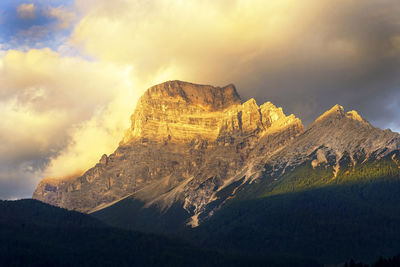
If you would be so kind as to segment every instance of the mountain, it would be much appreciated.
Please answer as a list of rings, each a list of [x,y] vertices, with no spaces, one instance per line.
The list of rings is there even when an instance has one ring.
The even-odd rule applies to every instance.
[[[178,202],[192,219],[189,223],[194,226],[198,224],[197,216],[202,213],[207,205],[215,199],[215,194],[239,180],[250,171],[252,163],[259,157],[267,157],[288,143],[304,130],[301,121],[292,115],[286,117],[281,109],[268,102],[259,107],[253,99],[242,103],[233,84],[222,88],[175,81],[171,81],[152,87],[141,97],[131,118],[132,124],[116,151],[109,156],[104,155],[98,164],[80,177],[66,180],[46,179],[39,184],[34,194],[33,198],[58,206],[84,212],[92,212],[127,197],[133,198],[143,203],[146,207],[156,206],[164,212]]]
[[[252,99],[242,102],[234,86],[216,87],[177,81],[170,81],[152,87],[141,97],[131,119],[132,123],[116,151],[110,155],[104,155],[96,165],[80,177],[67,179],[44,179],[38,186],[33,197],[53,205],[88,213],[108,224],[128,229],[182,236],[201,247],[222,249],[259,255],[291,255],[297,257],[313,258],[326,263],[339,263],[354,257],[363,260],[373,260],[381,256],[391,256],[398,253],[400,213],[400,134],[375,128],[355,111],[345,112],[342,106],[336,105],[319,117],[305,130],[300,120],[293,115],[286,116],[281,109],[268,102],[260,106]]]

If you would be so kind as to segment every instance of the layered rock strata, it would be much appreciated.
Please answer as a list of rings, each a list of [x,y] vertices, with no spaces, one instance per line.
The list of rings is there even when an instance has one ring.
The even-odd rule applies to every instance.
[[[69,209],[87,212],[97,210],[125,197],[132,196],[150,205],[156,205],[163,211],[178,201],[193,216],[202,212],[207,204],[215,200],[217,192],[239,179],[253,168],[252,162],[261,157],[267,158],[286,145],[303,132],[303,126],[300,120],[293,115],[286,116],[281,109],[268,102],[260,106],[252,99],[242,102],[234,86],[216,87],[177,81],[170,81],[152,87],[141,97],[131,118],[131,127],[126,133],[118,148],[110,155],[103,155],[98,164],[79,177],[67,180],[57,179],[44,179],[38,186],[32,197],[48,203]]]

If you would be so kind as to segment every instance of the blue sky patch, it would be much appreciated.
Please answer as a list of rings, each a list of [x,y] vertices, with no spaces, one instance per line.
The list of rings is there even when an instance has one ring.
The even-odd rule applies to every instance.
[[[57,1],[44,0],[32,1],[10,0],[2,0],[0,3],[0,39],[1,49],[6,50],[10,49],[27,50],[33,48],[39,48],[48,47],[54,50],[72,33],[73,25],[77,20],[75,15],[75,20],[71,20],[69,27],[63,28],[59,27],[60,19],[49,12],[53,8],[57,8],[63,10],[72,14],[73,10],[73,0]],[[23,9],[18,12],[18,8],[22,5],[33,7],[32,13],[35,16],[24,16]]]

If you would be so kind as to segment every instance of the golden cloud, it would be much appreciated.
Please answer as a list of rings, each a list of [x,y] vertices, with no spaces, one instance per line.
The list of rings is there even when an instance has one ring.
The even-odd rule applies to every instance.
[[[221,85],[234,82],[239,88],[247,88],[241,93],[245,98],[254,96],[262,101],[269,100],[281,106],[287,107],[289,113],[296,113],[308,123],[325,108],[339,102],[361,110],[366,115],[371,107],[370,103],[377,100],[370,95],[381,96],[379,101],[387,101],[382,97],[396,90],[393,86],[398,75],[394,74],[399,58],[397,37],[400,33],[399,6],[396,0],[381,1],[371,0],[356,1],[338,0],[308,0],[304,1],[288,0],[180,1],[171,0],[137,1],[92,1],[77,0],[76,5],[84,15],[75,28],[71,40],[89,54],[103,61],[131,64],[140,78],[170,69],[168,79],[179,79]],[[388,84],[378,92],[374,84]]]
[[[63,57],[48,49],[22,51],[7,51],[0,61],[0,111],[2,115],[2,122],[0,126],[0,135],[2,142],[0,150],[0,167],[4,170],[8,168],[6,180],[18,179],[22,172],[31,173],[32,179],[35,183],[44,176],[63,176],[83,171],[98,161],[103,153],[111,153],[115,148],[123,135],[124,130],[129,127],[129,115],[132,111],[138,98],[141,94],[141,90],[136,90],[136,84],[132,78],[132,72],[130,66],[118,66],[111,64],[85,60],[80,58],[68,57]]]
[[[76,18],[76,14],[72,11],[67,10],[61,6],[57,7],[50,7],[44,10],[43,12],[44,16],[48,17],[49,18],[54,18],[58,21],[57,25],[57,29],[63,30],[64,29],[68,29],[74,21]]]
[[[24,19],[34,19],[36,16],[36,8],[34,4],[32,3],[28,4],[22,4],[17,7],[17,14],[19,18]]]

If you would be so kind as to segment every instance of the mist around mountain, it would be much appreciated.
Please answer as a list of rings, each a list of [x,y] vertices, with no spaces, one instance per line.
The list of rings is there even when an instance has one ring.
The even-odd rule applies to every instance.
[[[400,245],[400,216],[400,135],[389,130],[382,130],[373,126],[355,111],[345,111],[342,106],[336,105],[320,116],[306,130],[296,115],[286,115],[283,110],[269,102],[259,105],[252,99],[243,103],[234,86],[216,87],[177,81],[170,81],[152,87],[141,97],[131,119],[131,125],[115,152],[101,157],[99,163],[79,177],[64,179],[48,178],[41,181],[34,193],[34,198],[56,206],[87,213],[111,226],[128,230],[159,234],[182,239],[199,248],[244,255],[251,258],[312,259],[320,263],[337,264],[352,259],[371,263],[381,256],[390,257],[398,253]]]

